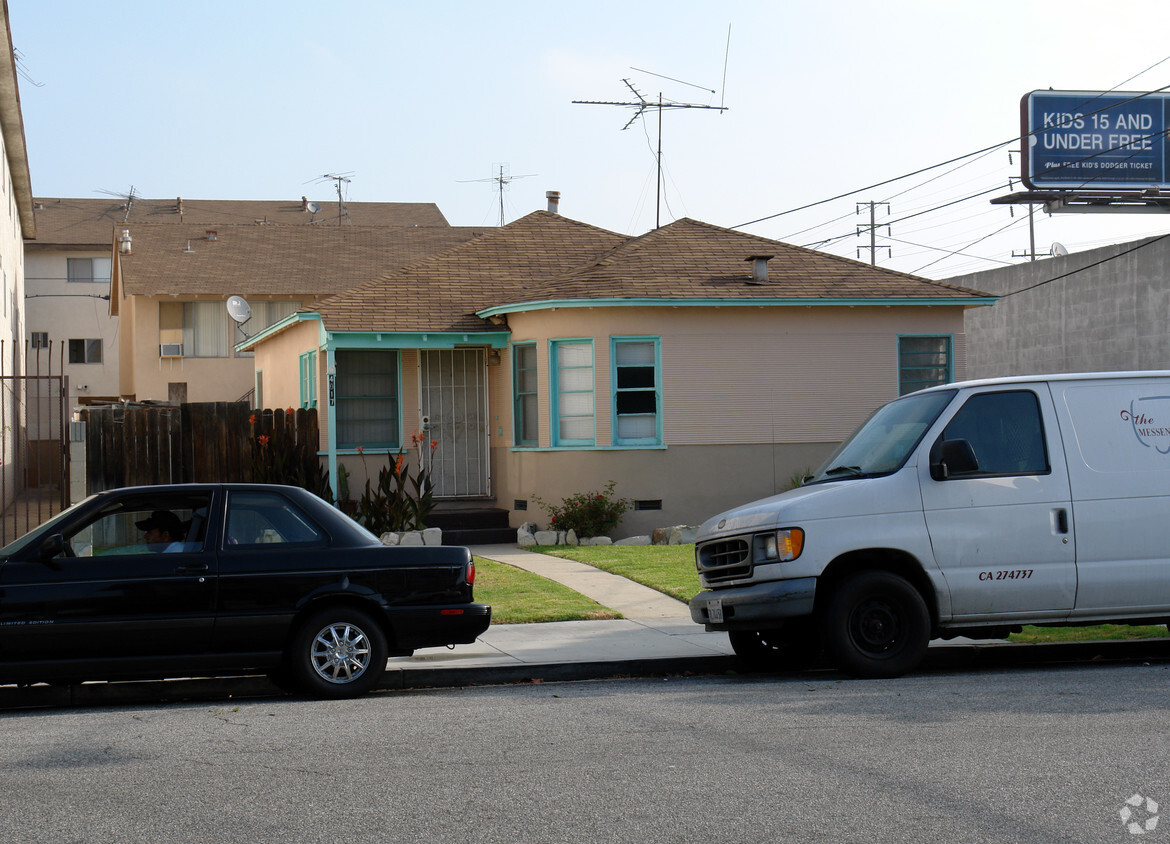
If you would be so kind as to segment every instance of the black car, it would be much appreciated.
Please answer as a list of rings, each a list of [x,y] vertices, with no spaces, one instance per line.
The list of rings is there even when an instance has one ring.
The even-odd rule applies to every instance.
[[[367,692],[380,680],[389,656],[408,656],[417,648],[472,643],[490,624],[490,606],[473,602],[474,565],[468,548],[449,546],[390,547],[322,499],[300,488],[257,484],[190,484],[126,488],[101,492],[69,508],[0,551],[0,684],[265,673],[282,685],[323,697],[347,697]]]

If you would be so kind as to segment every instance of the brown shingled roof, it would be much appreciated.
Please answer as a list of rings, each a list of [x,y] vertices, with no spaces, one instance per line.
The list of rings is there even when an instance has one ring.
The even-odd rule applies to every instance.
[[[863,299],[968,298],[986,295],[979,292],[720,227],[685,218],[631,240],[598,257],[593,265],[550,279],[501,305],[549,300],[610,298],[639,299]],[[753,284],[753,256],[770,256],[767,282]]]
[[[629,238],[545,211],[537,211],[447,252],[375,280],[324,301],[316,308],[329,331],[482,331],[491,327],[474,313],[478,310],[508,301],[544,284],[548,280],[589,263]]]
[[[257,223],[326,226],[337,227],[337,202],[322,202],[316,215],[306,210],[302,201],[162,199],[135,198],[127,218],[125,202],[119,199],[53,198],[34,198],[37,238],[25,244],[31,248],[70,245],[102,247],[109,246],[114,230],[142,223],[166,223],[214,226]],[[351,202],[346,204],[348,218],[343,225],[366,226],[448,226],[448,222],[434,203],[374,202]]]
[[[492,327],[475,313],[495,307],[552,301],[603,299],[773,300],[777,299],[904,300],[973,299],[987,294],[719,227],[685,218],[636,238],[614,234],[540,210],[466,244],[323,301],[316,307],[329,331],[484,331]],[[752,283],[752,256],[769,256],[769,280],[763,283]]]
[[[464,227],[262,226],[251,225],[217,226],[214,240],[209,239],[207,225],[131,224],[132,252],[119,255],[119,295],[220,295],[325,296],[352,288],[392,270],[450,249],[475,237],[481,230]]]

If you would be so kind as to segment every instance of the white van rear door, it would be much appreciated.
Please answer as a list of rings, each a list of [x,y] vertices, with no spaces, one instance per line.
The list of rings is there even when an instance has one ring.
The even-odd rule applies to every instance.
[[[950,623],[993,620],[1014,615],[1054,620],[1068,615],[1075,602],[1077,582],[1069,481],[1065,468],[1052,401],[1046,383],[980,389],[956,398],[956,408],[932,443],[963,438],[972,445],[979,469],[937,481],[931,477],[927,452],[932,442],[924,442],[918,469],[926,519],[934,554],[950,590]]]

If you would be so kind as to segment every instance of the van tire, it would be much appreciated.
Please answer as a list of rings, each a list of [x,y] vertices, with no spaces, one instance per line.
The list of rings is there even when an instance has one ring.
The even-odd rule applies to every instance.
[[[729,631],[729,640],[742,668],[748,671],[779,671],[809,668],[815,664],[820,650],[818,632],[815,626],[804,620],[788,622],[783,628],[763,630]]]
[[[918,665],[925,654],[930,638],[930,616],[925,602],[915,587],[902,577],[886,571],[862,571],[844,582],[831,598],[822,619],[822,631],[829,655],[835,665],[847,673],[860,678],[890,678],[900,676]]]

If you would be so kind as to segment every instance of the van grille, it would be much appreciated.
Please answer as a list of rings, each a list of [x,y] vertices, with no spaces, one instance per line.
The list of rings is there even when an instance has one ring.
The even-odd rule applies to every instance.
[[[700,572],[708,583],[741,578],[751,576],[752,568],[749,543],[741,538],[709,542],[699,547],[697,556]]]

